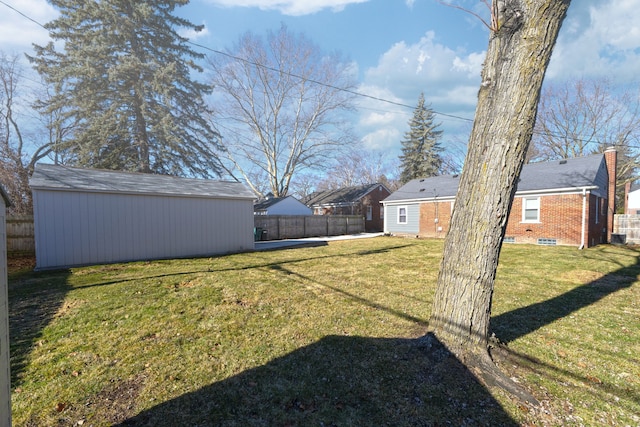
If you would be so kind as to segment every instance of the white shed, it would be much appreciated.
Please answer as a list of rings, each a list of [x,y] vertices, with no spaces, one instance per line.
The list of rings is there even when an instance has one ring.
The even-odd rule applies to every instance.
[[[242,183],[173,177],[171,176],[77,168],[54,165],[38,164],[30,181],[33,197],[34,221],[36,251],[36,269],[46,269],[95,264],[154,259],[181,258],[240,252],[254,249],[253,222],[253,195]]]
[[[6,231],[6,209],[9,205],[9,200],[2,186],[0,186],[0,427],[11,427],[10,367],[10,357],[8,295],[7,272]]]
[[[280,197],[276,198],[276,197],[269,196],[265,199],[257,202],[254,206],[254,214],[259,215],[312,215],[313,211],[307,206],[294,197],[292,196]]]

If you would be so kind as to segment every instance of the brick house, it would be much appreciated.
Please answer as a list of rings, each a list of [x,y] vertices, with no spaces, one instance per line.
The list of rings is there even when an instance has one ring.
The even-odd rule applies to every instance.
[[[615,209],[615,191],[617,154],[614,148],[608,148],[605,153],[551,162],[528,164],[523,167],[505,233],[505,242],[589,247],[610,241]],[[459,181],[459,175],[447,175],[410,181],[383,201],[384,211],[384,232],[390,234],[434,238],[443,238],[448,230]]]
[[[312,209],[314,215],[362,215],[365,220],[365,231],[370,232],[382,231],[384,223],[384,212],[380,203],[391,194],[385,185],[379,183],[333,189],[315,192],[309,195],[304,203]]]

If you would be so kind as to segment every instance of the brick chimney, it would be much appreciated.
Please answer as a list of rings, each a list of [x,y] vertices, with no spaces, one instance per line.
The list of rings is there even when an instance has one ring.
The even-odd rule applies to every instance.
[[[617,152],[615,147],[608,147],[604,153],[606,166],[608,173],[608,196],[607,219],[607,241],[610,242],[614,224],[614,217],[616,209],[615,197],[616,193],[617,173]]]

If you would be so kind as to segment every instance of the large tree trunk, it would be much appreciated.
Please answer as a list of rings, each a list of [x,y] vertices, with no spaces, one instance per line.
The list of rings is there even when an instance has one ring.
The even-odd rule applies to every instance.
[[[466,363],[486,368],[489,326],[494,282],[502,241],[518,180],[533,130],[543,78],[562,22],[571,0],[494,0],[493,28],[490,37],[472,133],[448,234],[446,238],[430,323],[434,333],[453,353]]]

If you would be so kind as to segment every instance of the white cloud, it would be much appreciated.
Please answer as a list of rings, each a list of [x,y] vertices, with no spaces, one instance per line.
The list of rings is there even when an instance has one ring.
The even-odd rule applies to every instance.
[[[562,28],[548,71],[549,78],[560,80],[582,77],[607,77],[615,81],[628,82],[637,79],[637,71],[640,67],[640,9],[636,0],[585,0],[580,2],[573,2]]]
[[[22,0],[18,1],[6,2],[15,9],[10,8],[6,5],[0,4],[0,43],[1,49],[6,53],[16,53],[27,52],[32,53],[32,43],[43,45],[49,42],[48,32],[38,24],[43,25],[57,17],[57,11],[44,0]]]
[[[435,33],[427,32],[417,43],[409,44],[403,41],[394,44],[381,56],[376,66],[365,71],[364,83],[359,90],[364,93],[411,107],[404,107],[368,99],[360,99],[359,120],[357,126],[365,146],[371,149],[389,149],[399,153],[401,139],[408,128],[408,122],[413,112],[412,108],[416,105],[420,92],[424,92],[426,102],[430,104],[434,111],[469,118],[473,118],[480,79],[480,73],[485,52],[474,52],[456,51],[437,42]],[[437,121],[443,123],[442,128],[449,136],[462,132],[468,132],[467,122],[437,115]]]
[[[262,10],[276,10],[286,15],[294,16],[298,16],[316,13],[324,9],[330,9],[336,12],[343,10],[347,5],[367,2],[370,0],[208,0],[209,3],[219,6],[226,7],[256,7]]]
[[[195,31],[191,29],[190,29],[186,31],[182,31],[180,32],[180,36],[184,37],[192,41],[194,41],[198,39],[205,38],[210,35],[210,32],[207,25],[206,25],[204,21],[203,20],[202,24],[204,28],[200,31]]]

